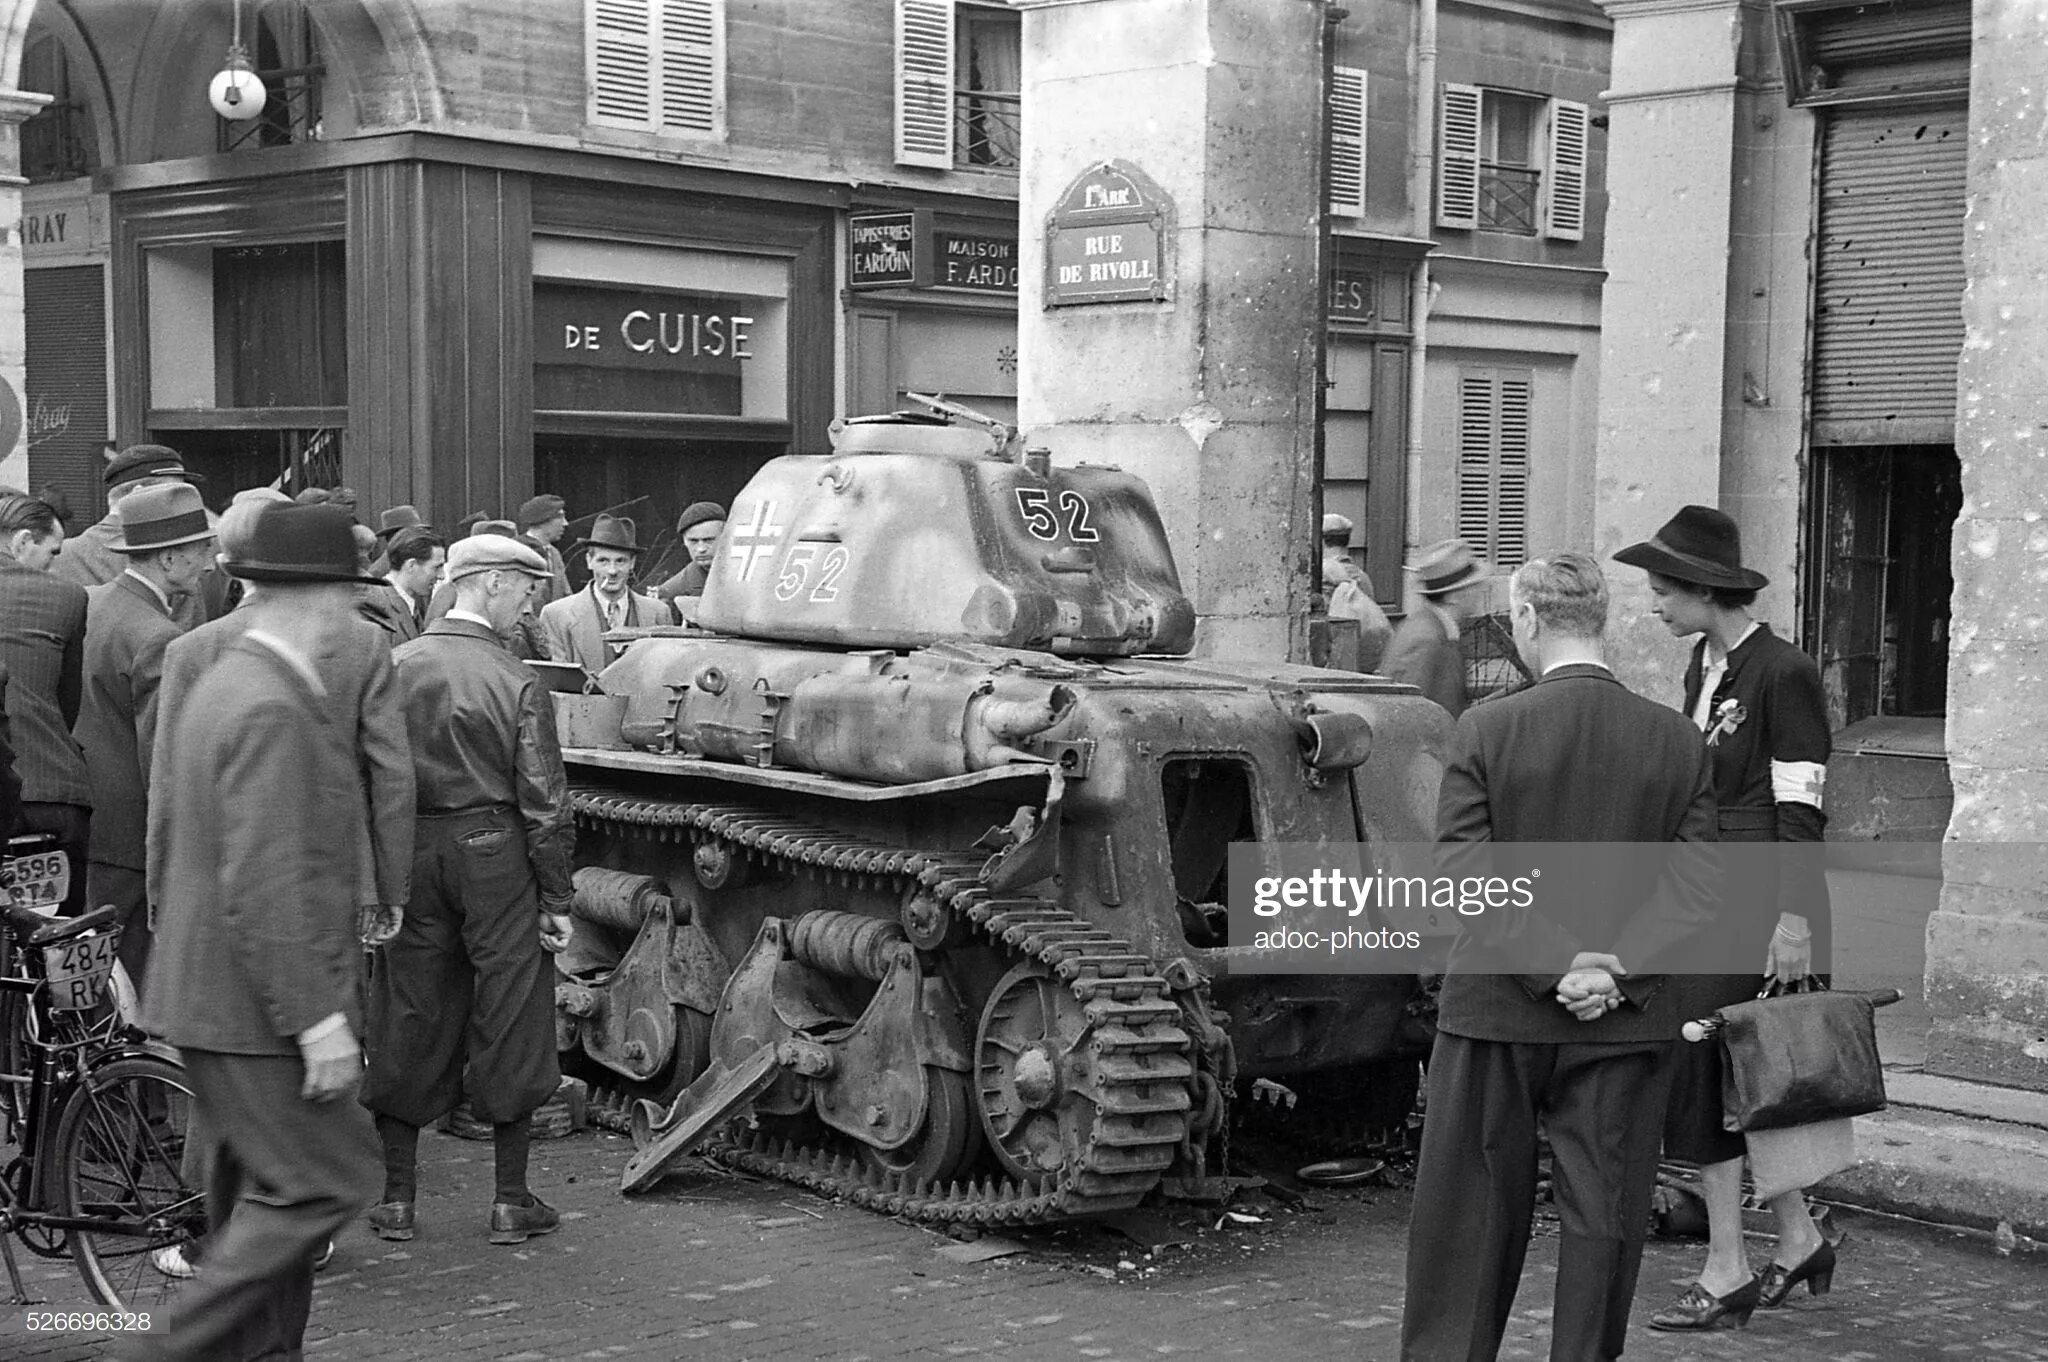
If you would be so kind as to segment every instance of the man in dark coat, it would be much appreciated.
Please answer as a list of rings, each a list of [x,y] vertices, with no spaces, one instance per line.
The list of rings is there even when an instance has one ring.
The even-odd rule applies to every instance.
[[[572,591],[563,557],[557,546],[567,530],[566,506],[562,498],[552,494],[539,494],[522,504],[516,517],[517,531],[540,545],[550,568],[550,581],[534,593],[533,609],[537,611],[553,601],[570,595]]]
[[[20,783],[22,830],[49,834],[57,840],[69,863],[69,885],[59,909],[74,916],[85,907],[92,788],[81,749],[72,733],[82,704],[82,674],[88,600],[82,587],[56,577],[50,569],[62,552],[64,528],[47,502],[20,494],[0,495],[0,663],[11,677],[5,701]]]
[[[678,598],[696,598],[703,594],[716,553],[716,544],[725,527],[727,513],[724,507],[714,502],[702,501],[690,505],[677,520],[677,532],[691,560],[683,569],[660,584],[653,592],[660,600],[674,603]]]
[[[444,544],[428,530],[418,529],[394,534],[386,544],[382,558],[385,568],[382,586],[366,588],[359,613],[389,634],[392,647],[418,637],[425,625],[428,608],[446,556]]]
[[[382,1202],[371,1212],[372,1227],[386,1240],[414,1236],[418,1129],[467,1099],[476,1116],[493,1124],[497,1189],[490,1217],[490,1242],[510,1245],[557,1228],[560,1217],[527,1186],[529,1117],[559,1086],[553,1016],[554,970],[545,953],[568,943],[574,827],[550,700],[534,672],[511,655],[501,637],[549,571],[540,552],[507,536],[484,534],[462,540],[450,549],[447,571],[457,593],[454,608],[394,655],[414,757],[418,806],[412,900],[374,978],[370,1006],[370,1069],[363,1100],[374,1113],[384,1149],[386,1180]]]
[[[1443,706],[1454,718],[1462,714],[1468,702],[1466,670],[1459,641],[1461,625],[1477,611],[1486,578],[1485,567],[1461,539],[1432,545],[1408,570],[1417,573],[1417,604],[1390,637],[1378,668],[1385,676],[1417,686],[1428,697]]]
[[[127,559],[114,546],[122,534],[121,507],[126,498],[140,491],[169,483],[195,483],[202,480],[183,466],[181,454],[165,445],[143,444],[128,447],[110,456],[102,475],[109,510],[102,520],[67,538],[63,552],[49,570],[58,578],[85,587],[111,582],[127,569]],[[195,589],[179,596],[173,603],[173,618],[186,631],[205,621],[208,594],[224,600],[226,591]],[[202,574],[211,583],[214,574]]]
[[[355,558],[347,514],[329,506],[265,506],[258,509],[249,554],[234,563],[236,575],[265,583],[263,593],[243,606],[247,627],[200,681],[207,699],[172,716],[159,775],[178,794],[166,810],[167,859],[143,1024],[181,1050],[212,1158],[205,1181],[211,1225],[205,1265],[150,1333],[131,1336],[132,1356],[167,1359],[297,1357],[310,1309],[314,1257],[337,1229],[375,1194],[375,1133],[353,1097],[361,1077],[361,951],[353,885],[358,849],[337,832],[331,800],[357,778],[351,736],[337,727],[316,661],[332,631],[353,625]]]
[[[122,909],[120,957],[131,978],[141,984],[151,938],[146,911],[146,831],[150,760],[158,719],[158,690],[166,646],[185,631],[173,620],[173,601],[193,590],[213,558],[214,531],[196,488],[176,481],[137,492],[123,501],[122,536],[110,548],[127,556],[129,568],[111,582],[89,588],[83,705],[76,731],[92,782],[94,811],[90,836],[88,899],[95,906],[114,904]]]
[[[1532,687],[1470,710],[1459,721],[1439,795],[1439,834],[1449,867],[1463,876],[1478,856],[1511,843],[1678,843],[1661,854],[1624,855],[1612,848],[1538,848],[1541,893],[1528,908],[1466,916],[1443,983],[1411,1227],[1402,1351],[1403,1362],[1468,1362],[1495,1357],[1513,1305],[1533,1213],[1539,1119],[1550,1140],[1561,1229],[1551,1356],[1556,1362],[1619,1358],[1641,1257],[1662,1129],[1661,1056],[1685,1019],[1652,971],[1714,914],[1712,866],[1697,844],[1715,839],[1711,767],[1697,731],[1674,711],[1627,692],[1601,661],[1608,593],[1597,562],[1572,553],[1523,565],[1510,583],[1516,645],[1540,678]]]

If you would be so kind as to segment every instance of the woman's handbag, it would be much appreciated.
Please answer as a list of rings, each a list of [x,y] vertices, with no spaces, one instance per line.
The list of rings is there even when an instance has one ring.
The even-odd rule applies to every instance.
[[[1880,1111],[1887,1103],[1875,1034],[1873,997],[1853,992],[1834,992],[1815,985],[1807,991],[1777,993],[1775,984],[1756,1000],[1727,1006],[1717,1011],[1715,1033],[1725,1049],[1722,1084],[1723,1121],[1726,1129],[1743,1132],[1776,1130]]]

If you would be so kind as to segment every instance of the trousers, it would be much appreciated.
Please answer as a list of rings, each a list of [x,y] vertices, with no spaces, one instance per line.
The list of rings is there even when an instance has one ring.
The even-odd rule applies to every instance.
[[[130,1339],[135,1346],[127,1356],[173,1362],[248,1362],[252,1359],[299,1355],[310,1310],[314,1258],[332,1235],[375,1198],[381,1166],[378,1141],[366,1112],[349,1100],[315,1104],[300,1097],[304,1066],[296,1056],[235,1055],[187,1049],[181,1053],[194,1096],[195,1116],[210,1134],[206,1192],[210,1228],[201,1273],[177,1293],[162,1329]]]
[[[548,1100],[560,1084],[553,1018],[554,970],[539,940],[538,891],[526,853],[524,824],[511,810],[487,809],[446,816],[421,815],[417,822],[411,896],[399,935],[384,950],[371,978],[367,1021],[369,1065],[362,1101],[374,1112],[422,1127],[467,1099],[478,1118],[495,1124],[523,1119]]]
[[[1663,1041],[1553,1045],[1479,1040],[1439,1033],[1429,1066],[1427,1113],[1413,1202],[1401,1351],[1402,1362],[1490,1362],[1498,1353],[1521,1277],[1534,1210],[1540,1121],[1551,1142],[1554,1198],[1561,1226],[1550,1357],[1553,1362],[1603,1362],[1621,1355],[1647,1228],[1663,1123]]]

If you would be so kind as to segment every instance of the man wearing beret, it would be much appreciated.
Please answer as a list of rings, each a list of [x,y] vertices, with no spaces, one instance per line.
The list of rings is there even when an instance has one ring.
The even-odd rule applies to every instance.
[[[335,723],[319,660],[336,635],[355,628],[356,557],[347,514],[331,507],[262,504],[232,571],[263,589],[239,609],[245,628],[198,682],[207,700],[168,715],[159,775],[182,796],[163,808],[166,864],[142,1024],[180,1049],[194,1097],[193,1120],[209,1133],[205,1183],[211,1225],[204,1266],[150,1333],[129,1336],[130,1356],[169,1359],[298,1357],[310,1308],[314,1259],[332,1234],[373,1197],[376,1173],[375,1131],[353,1098],[361,1080],[361,961],[354,887],[357,847],[334,820],[333,794],[360,781],[351,733]]]
[[[569,596],[572,590],[567,575],[564,559],[556,546],[567,529],[566,507],[562,498],[552,494],[540,494],[523,503],[516,518],[519,531],[542,546],[550,568],[550,581],[534,595],[533,608],[537,611],[553,601]]]
[[[451,547],[446,571],[457,592],[454,608],[393,654],[414,755],[418,811],[411,901],[373,981],[370,1003],[370,1066],[364,1094],[385,1150],[385,1188],[370,1221],[381,1238],[406,1241],[414,1236],[418,1129],[463,1102],[493,1125],[496,1191],[489,1219],[489,1242],[510,1245],[557,1228],[560,1217],[527,1186],[529,1117],[559,1086],[553,1019],[554,970],[546,955],[568,943],[574,825],[550,702],[535,673],[512,656],[502,640],[550,569],[540,551],[507,536],[483,533]]]
[[[127,570],[128,560],[112,546],[121,538],[120,504],[135,492],[173,482],[196,483],[204,480],[186,469],[178,452],[163,445],[139,444],[110,455],[102,476],[109,510],[102,520],[66,540],[63,553],[50,569],[54,576],[87,588],[113,581]],[[174,598],[172,616],[182,630],[189,630],[207,619],[202,591],[192,591]]]
[[[717,503],[702,501],[689,506],[678,519],[677,531],[691,560],[680,572],[663,582],[654,592],[658,598],[673,603],[678,598],[693,598],[702,596],[716,549],[716,542],[725,527],[727,511]]]
[[[124,499],[123,536],[108,546],[126,557],[127,570],[111,582],[89,588],[83,676],[83,701],[76,734],[85,757],[93,794],[87,893],[92,905],[116,904],[123,910],[120,956],[132,979],[141,982],[152,937],[146,915],[146,809],[151,757],[159,717],[158,694],[166,647],[185,632],[173,619],[173,601],[196,589],[200,576],[213,562],[214,531],[196,488],[180,481],[141,490]]]

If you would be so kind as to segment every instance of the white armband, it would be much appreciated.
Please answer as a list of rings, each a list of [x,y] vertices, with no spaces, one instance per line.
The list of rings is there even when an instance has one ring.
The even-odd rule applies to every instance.
[[[1770,764],[1773,798],[1775,803],[1800,803],[1819,809],[1823,808],[1823,794],[1826,772],[1824,764],[1813,762],[1790,762],[1773,760]]]

